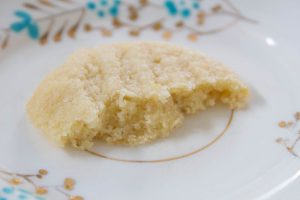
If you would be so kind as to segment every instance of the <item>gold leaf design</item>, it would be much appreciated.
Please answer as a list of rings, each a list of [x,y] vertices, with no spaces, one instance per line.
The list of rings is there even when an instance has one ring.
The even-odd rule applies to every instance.
[[[297,126],[299,122],[300,116],[300,112],[296,112],[294,115],[294,120],[292,121],[280,121],[277,125],[281,128],[285,128],[291,133],[297,134],[297,136],[295,139],[294,137],[289,139],[290,138],[277,138],[275,142],[284,146],[286,150],[294,156],[300,158],[300,156],[296,151],[296,147],[297,145],[300,141],[300,130],[296,130]]]
[[[287,123],[287,127],[290,127],[294,125],[294,122],[292,121],[288,121]]]
[[[68,32],[69,37],[74,38],[75,38],[75,36],[79,27],[80,24],[82,20],[84,15],[85,15],[85,10],[82,10],[81,14],[79,18],[76,23],[72,26],[71,27]]]
[[[84,200],[84,198],[80,196],[70,196],[69,200]]]
[[[43,175],[39,174],[38,174],[35,176],[39,179],[42,179],[43,177]]]
[[[161,22],[158,22],[153,25],[153,30],[157,31],[161,30],[163,26],[162,26]]]
[[[121,27],[123,24],[118,18],[114,18],[112,21],[112,25],[117,28]]]
[[[45,34],[41,36],[39,40],[40,42],[40,44],[45,45],[48,41],[48,35],[49,35],[47,31]]]
[[[18,178],[11,178],[13,179],[9,180],[9,183],[13,185],[18,185],[22,183],[22,180]]]
[[[198,37],[196,34],[195,34],[192,33],[188,35],[188,39],[193,42],[197,41]]]
[[[48,0],[38,0],[40,4],[41,3],[43,5],[48,6],[46,7],[57,8],[57,5],[54,4]]]
[[[65,29],[65,28],[67,25],[68,21],[66,20],[61,27],[55,34],[53,39],[56,43],[57,42],[61,41],[62,38],[62,34]]]
[[[220,4],[214,4],[216,5],[212,6],[211,10],[213,11],[211,12],[218,12],[222,9],[222,5]]]
[[[40,169],[38,172],[39,174],[43,176],[48,174],[48,171],[45,169]]]
[[[294,115],[296,120],[300,120],[300,112],[296,112],[295,115]]]
[[[205,23],[206,14],[205,11],[199,11],[197,15],[197,22],[200,26],[201,25]]]
[[[48,191],[46,188],[42,187],[36,187],[36,191],[35,189],[36,194],[41,195],[43,195],[49,192]]]
[[[102,28],[101,30],[101,34],[106,37],[110,37],[112,35],[112,31],[109,30],[105,28]]]
[[[162,36],[164,39],[169,40],[172,36],[172,32],[168,31],[165,31]]]
[[[8,46],[8,42],[10,37],[9,33],[10,32],[6,33],[6,35],[1,45],[1,48],[4,49]]]
[[[78,28],[78,27],[76,24],[74,25],[69,29],[68,33],[69,37],[74,38],[75,38],[75,35]]]
[[[287,123],[284,121],[282,121],[278,123],[278,126],[282,128],[283,128],[287,127]]]
[[[29,3],[25,2],[24,4],[23,2],[23,6],[28,9],[35,10],[39,10],[41,9],[37,6],[31,3]]]
[[[197,22],[199,25],[203,25],[205,22],[205,18],[198,18]]]
[[[138,30],[130,30],[129,33],[129,35],[134,36],[135,36],[135,37],[140,35],[140,31]]]
[[[48,41],[49,34],[51,30],[54,23],[54,20],[51,20],[47,29],[45,33],[41,36],[39,40],[40,44],[45,45]]]
[[[84,30],[87,32],[90,32],[92,30],[92,26],[88,23],[87,22],[84,26]]]
[[[139,16],[138,13],[137,9],[133,6],[131,4],[128,8],[129,12],[129,19],[133,21],[137,20]]]
[[[176,22],[175,26],[179,28],[183,27],[184,26],[184,22],[183,21],[180,21]]]
[[[285,143],[284,142],[284,139],[282,138],[277,138],[276,141],[276,143],[281,144]]]
[[[71,178],[65,178],[64,181],[64,188],[67,190],[73,190],[75,185],[75,180]]]
[[[140,5],[145,6],[149,3],[148,0],[139,0]]]
[[[71,4],[74,3],[72,0],[58,0],[62,2]]]

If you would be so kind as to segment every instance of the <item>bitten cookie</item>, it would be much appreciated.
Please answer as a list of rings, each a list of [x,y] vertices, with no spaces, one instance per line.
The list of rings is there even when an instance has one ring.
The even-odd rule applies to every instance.
[[[215,105],[217,101],[226,104],[232,109],[239,108],[245,104],[248,96],[248,90],[244,83],[232,72],[223,65],[200,53],[167,43],[147,42],[139,42],[137,43],[126,43],[105,45],[95,48],[79,50],[70,56],[63,65],[56,69],[43,80],[28,103],[27,110],[29,117],[34,125],[40,129],[48,136],[59,144],[64,145],[69,144],[76,148],[87,149],[91,147],[95,139],[100,139],[110,143],[123,143],[132,145],[143,144],[161,137],[169,136],[170,131],[181,124],[185,114],[193,113]]]

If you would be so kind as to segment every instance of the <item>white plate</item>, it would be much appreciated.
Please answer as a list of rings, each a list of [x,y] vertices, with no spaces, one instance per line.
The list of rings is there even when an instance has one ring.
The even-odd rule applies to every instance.
[[[238,199],[264,199],[275,198],[279,191],[297,179],[300,174],[300,140],[298,144],[300,114],[295,117],[296,112],[300,110],[299,79],[300,71],[297,53],[298,48],[293,46],[293,39],[297,34],[297,27],[290,27],[292,19],[296,19],[300,5],[297,1],[286,3],[279,1],[250,1],[236,0],[231,4],[227,1],[200,1],[200,10],[206,10],[205,20],[197,8],[191,8],[183,14],[169,15],[163,1],[152,1],[136,12],[137,1],[123,0],[117,13],[115,7],[111,11],[112,15],[118,14],[119,21],[114,22],[116,27],[122,20],[124,25],[119,28],[112,26],[109,8],[103,8],[97,0],[95,11],[92,4],[87,10],[85,2],[69,3],[73,0],[34,1],[26,1],[26,8],[23,1],[0,1],[1,44],[4,48],[0,52],[0,159],[0,200],[29,199],[80,199],[76,194],[87,200],[106,199],[141,199],[145,200],[160,199],[201,199],[210,200],[221,199],[225,200]],[[233,113],[229,110],[220,106],[187,118],[183,127],[175,131],[171,137],[147,145],[134,148],[99,144],[92,150],[109,158],[105,158],[71,149],[62,149],[47,140],[38,130],[34,129],[26,119],[25,104],[38,84],[46,74],[61,64],[71,52],[80,47],[91,47],[105,43],[140,40],[165,40],[204,52],[230,66],[248,84],[251,91],[251,97],[248,108]],[[22,19],[12,14],[18,10],[23,10],[31,16],[23,30],[16,34],[17,29],[22,29],[22,24],[14,24]],[[67,176],[77,181],[73,190],[64,189],[63,183]],[[36,176],[39,169],[46,169],[49,173],[40,179]],[[185,6],[178,1],[177,5],[181,10],[194,1],[186,1]],[[160,22],[154,26],[161,30],[152,31],[153,22]],[[84,13],[78,27],[75,26],[83,11]],[[289,16],[280,16],[281,10],[285,13],[290,12]],[[128,11],[132,1],[135,7]],[[138,18],[135,22],[127,18]],[[215,13],[210,12],[213,5]],[[40,38],[35,41],[29,37]],[[169,3],[170,12],[174,11]],[[181,20],[185,25],[177,24]],[[104,18],[96,16],[105,14]],[[203,25],[196,24],[204,21]]]

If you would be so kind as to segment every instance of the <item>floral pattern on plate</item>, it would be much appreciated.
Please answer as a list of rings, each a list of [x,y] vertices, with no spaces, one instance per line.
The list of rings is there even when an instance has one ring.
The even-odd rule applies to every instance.
[[[49,172],[45,169],[40,169],[37,173],[31,174],[27,174],[12,172],[5,170],[0,170],[0,186],[3,186],[0,189],[0,200],[46,200],[47,194],[51,191],[61,194],[65,199],[72,200],[85,200],[82,196],[77,195],[73,195],[68,193],[74,189],[76,183],[74,179],[69,177],[65,178],[63,184],[58,184],[54,186],[47,186],[43,185],[42,181]]]
[[[75,38],[78,31],[83,30],[87,32],[95,31],[99,31],[103,37],[107,37],[111,36],[119,30],[124,28],[130,36],[135,37],[140,36],[145,30],[152,30],[167,40],[178,32],[185,31],[187,32],[186,38],[190,41],[197,41],[200,36],[215,34],[223,31],[238,23],[240,21],[244,21],[250,23],[257,23],[257,21],[246,17],[228,0],[222,0],[208,8],[204,8],[206,3],[205,1],[167,0],[158,3],[148,0],[140,0],[133,3],[126,0],[113,0],[87,1],[84,5],[71,0],[58,0],[52,1],[40,0],[33,3],[24,2],[22,8],[18,9],[14,12],[16,19],[10,26],[1,30],[3,37],[0,41],[2,49],[6,48],[12,38],[12,33],[18,33],[26,32],[31,39],[38,40],[40,44],[45,45],[50,40],[57,42],[61,41],[65,34],[71,38]],[[227,23],[211,29],[204,29],[203,27],[207,22],[209,18],[216,17],[224,17],[224,16],[232,19]],[[138,19],[147,17],[146,9],[159,11],[161,17],[152,20],[147,23],[140,23]],[[64,23],[60,24],[56,22],[59,17],[65,17]],[[94,24],[93,15],[96,15],[100,24]],[[40,14],[39,17],[34,17],[36,13]]]

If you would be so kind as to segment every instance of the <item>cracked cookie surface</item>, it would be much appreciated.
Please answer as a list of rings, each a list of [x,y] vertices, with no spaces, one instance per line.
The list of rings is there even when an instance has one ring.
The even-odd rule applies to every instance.
[[[232,109],[239,108],[245,104],[248,96],[248,89],[237,76],[223,65],[200,53],[167,43],[149,42],[140,42],[136,43],[126,43],[106,45],[96,48],[79,50],[70,56],[65,63],[50,74],[42,81],[27,105],[27,112],[32,123],[52,139],[63,146],[69,144],[76,148],[87,149],[91,147],[95,139],[100,139],[110,143],[121,143],[133,145],[146,143],[161,137],[169,136],[171,130],[183,123],[184,115],[206,109],[218,102],[226,104]]]

